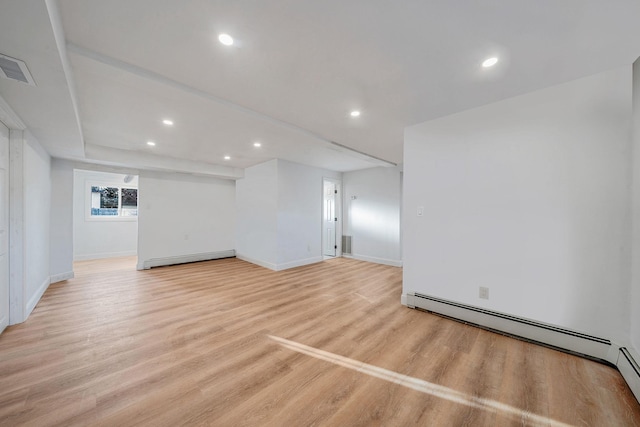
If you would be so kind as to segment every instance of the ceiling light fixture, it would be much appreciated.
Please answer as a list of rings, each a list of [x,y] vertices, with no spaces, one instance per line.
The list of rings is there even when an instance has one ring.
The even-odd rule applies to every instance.
[[[169,126],[173,126],[174,122],[172,120],[168,119],[164,119],[163,122],[163,124]]]
[[[253,145],[255,147],[261,147],[262,144],[259,142],[254,142]]]
[[[355,111],[351,111],[350,115],[352,116],[350,117],[359,117],[361,113],[359,112],[361,111],[353,110]]]
[[[233,45],[234,41],[232,37],[229,35],[225,33],[218,35],[218,39],[220,42],[221,43],[226,46],[230,46]]]
[[[155,146],[156,144],[155,142],[151,141],[147,141],[147,145],[150,146]]]
[[[494,66],[498,61],[498,58],[496,57],[492,57],[487,59],[482,63],[482,65],[485,69],[486,68]]]
[[[226,155],[225,157],[224,155],[224,160],[229,160],[232,158],[228,155]]]

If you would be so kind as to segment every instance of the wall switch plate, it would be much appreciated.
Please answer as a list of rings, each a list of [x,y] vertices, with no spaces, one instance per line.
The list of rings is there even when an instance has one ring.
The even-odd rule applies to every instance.
[[[489,299],[489,288],[487,287],[481,287],[483,286],[479,287],[479,298],[482,299]]]
[[[423,216],[424,212],[424,208],[423,206],[419,206],[417,209],[417,216]]]

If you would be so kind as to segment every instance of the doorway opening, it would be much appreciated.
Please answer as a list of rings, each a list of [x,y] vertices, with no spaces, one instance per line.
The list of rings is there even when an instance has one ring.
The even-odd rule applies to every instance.
[[[107,258],[133,256],[137,255],[138,228],[137,220],[138,206],[138,175],[88,170],[74,169],[73,241],[74,261],[80,261]]]
[[[341,256],[341,241],[340,237],[342,228],[341,223],[341,181],[328,178],[323,178],[323,205],[322,228],[322,252],[324,258],[332,258]]]

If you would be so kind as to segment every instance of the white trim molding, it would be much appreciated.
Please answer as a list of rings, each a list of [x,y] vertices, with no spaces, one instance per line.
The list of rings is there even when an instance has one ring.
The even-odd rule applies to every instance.
[[[280,271],[302,266],[313,264],[321,262],[325,259],[323,256],[319,256],[303,259],[288,262],[280,264],[276,264],[259,260],[239,254],[236,254],[236,258],[274,271]]]
[[[367,256],[355,254],[348,255],[344,254],[342,256],[346,258],[349,258],[367,262],[392,266],[397,267],[403,267],[403,260],[396,260]]]
[[[109,252],[97,253],[74,255],[74,261],[80,261],[109,258],[118,257],[134,256],[137,255],[137,251],[124,251],[120,252]]]
[[[0,121],[4,123],[9,129],[18,130],[25,130],[26,126],[20,118],[13,110],[5,100],[0,95]]]
[[[37,291],[34,294],[29,300],[26,307],[26,312],[24,316],[25,321],[29,316],[38,303],[50,284],[50,279],[48,276],[39,287]]]
[[[52,275],[50,278],[50,284],[61,282],[67,280],[74,279],[75,275],[73,271],[69,271],[71,272],[59,273],[61,274]]]
[[[277,264],[275,270],[278,271],[284,270],[297,267],[313,264],[323,261],[325,259],[321,256],[316,256],[318,257],[314,257],[303,259],[287,262],[288,263]]]
[[[277,265],[272,263],[266,262],[248,257],[242,254],[236,254],[236,258],[240,259],[240,260],[254,264],[274,271],[277,271]]]

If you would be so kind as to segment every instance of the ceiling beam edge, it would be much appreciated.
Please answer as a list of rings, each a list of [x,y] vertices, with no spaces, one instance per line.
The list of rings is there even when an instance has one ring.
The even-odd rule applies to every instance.
[[[67,45],[67,51],[139,77],[191,94],[261,120],[287,129],[298,133],[324,144],[326,148],[337,149],[342,152],[370,162],[375,165],[390,167],[398,166],[397,164],[351,148],[345,145],[335,142],[316,133],[293,124],[270,116],[216,96],[204,91],[169,78],[155,72],[97,52],[70,42]]]

